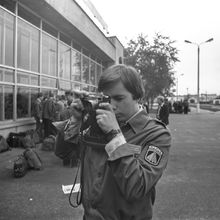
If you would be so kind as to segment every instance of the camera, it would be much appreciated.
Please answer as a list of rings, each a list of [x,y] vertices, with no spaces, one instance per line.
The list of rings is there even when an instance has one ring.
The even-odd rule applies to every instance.
[[[110,97],[103,94],[99,94],[95,93],[95,94],[90,93],[89,95],[80,98],[84,108],[84,113],[83,111],[84,119],[86,116],[87,120],[82,124],[82,130],[86,129],[86,128],[90,127],[90,136],[96,137],[98,138],[102,138],[104,135],[103,131],[101,129],[98,125],[96,119],[96,109],[99,109],[100,107],[100,103],[110,103],[111,100]]]

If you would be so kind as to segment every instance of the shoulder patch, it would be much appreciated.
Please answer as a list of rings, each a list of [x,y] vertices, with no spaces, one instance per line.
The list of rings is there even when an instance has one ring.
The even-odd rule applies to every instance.
[[[144,158],[146,162],[147,162],[152,165],[157,166],[159,163],[162,157],[163,153],[158,147],[151,145],[149,146]]]

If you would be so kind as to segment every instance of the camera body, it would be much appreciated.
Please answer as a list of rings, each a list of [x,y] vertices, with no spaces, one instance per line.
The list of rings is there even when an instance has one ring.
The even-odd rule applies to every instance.
[[[110,103],[111,100],[109,96],[106,96],[102,94],[89,94],[89,95],[82,98],[80,98],[84,108],[84,116],[88,117],[82,125],[82,130],[86,129],[86,128],[90,127],[90,135],[94,137],[101,138],[105,135],[104,134],[100,127],[98,125],[96,119],[96,109],[99,109],[100,107],[100,103]]]

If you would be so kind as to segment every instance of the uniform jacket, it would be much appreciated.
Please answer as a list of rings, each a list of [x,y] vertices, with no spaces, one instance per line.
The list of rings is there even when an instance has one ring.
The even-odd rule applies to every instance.
[[[38,97],[34,103],[33,110],[33,116],[37,119],[41,119],[42,117],[42,104],[40,99]]]
[[[43,117],[44,119],[48,119],[52,121],[56,120],[55,119],[56,113],[56,106],[55,102],[53,98],[49,98],[43,102]]]
[[[163,104],[159,106],[157,112],[157,116],[155,116],[165,124],[168,125],[169,123],[169,108],[167,104],[161,103]]]
[[[84,209],[84,220],[145,220],[152,219],[152,209],[155,199],[155,187],[163,172],[167,164],[171,139],[170,133],[163,123],[155,119],[151,119],[144,109],[125,125],[121,127],[122,132],[126,139],[127,143],[120,145],[109,157],[104,148],[106,143],[95,143],[91,137],[87,134],[83,135],[82,143],[85,149],[82,164],[82,176],[81,180],[82,188],[82,202]]]

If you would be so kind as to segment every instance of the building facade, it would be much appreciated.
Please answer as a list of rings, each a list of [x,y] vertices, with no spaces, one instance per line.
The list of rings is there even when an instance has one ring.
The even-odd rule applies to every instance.
[[[54,92],[77,89],[95,92],[98,80],[103,70],[110,65],[120,62],[123,58],[123,46],[116,37],[107,38],[98,27],[78,4],[73,0],[0,0],[0,134],[6,137],[9,132],[17,132],[26,130],[35,127],[35,122],[32,116],[32,105],[36,98],[38,92],[48,93],[50,91]]]

